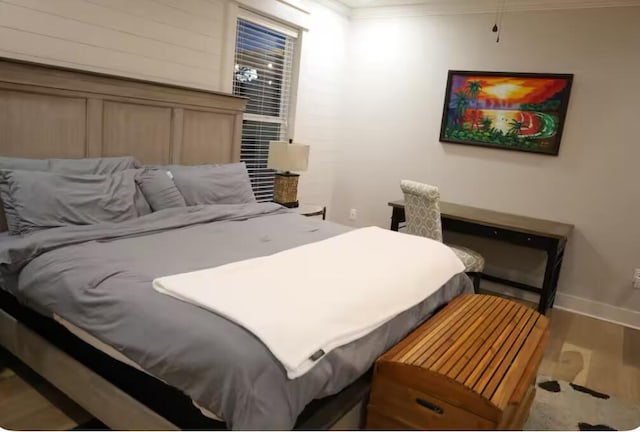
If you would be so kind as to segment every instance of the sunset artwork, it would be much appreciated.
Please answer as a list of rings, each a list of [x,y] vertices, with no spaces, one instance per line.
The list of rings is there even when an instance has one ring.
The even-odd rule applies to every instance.
[[[558,154],[560,142],[573,76],[566,74],[535,74],[513,73],[449,71],[448,82],[439,141],[493,147],[554,155]]]

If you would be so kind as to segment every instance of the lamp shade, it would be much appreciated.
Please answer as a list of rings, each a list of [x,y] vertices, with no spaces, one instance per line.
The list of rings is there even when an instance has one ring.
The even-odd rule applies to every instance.
[[[306,171],[308,167],[309,151],[309,146],[304,144],[288,143],[284,141],[271,141],[269,147],[269,152],[267,166],[268,168],[283,171]]]

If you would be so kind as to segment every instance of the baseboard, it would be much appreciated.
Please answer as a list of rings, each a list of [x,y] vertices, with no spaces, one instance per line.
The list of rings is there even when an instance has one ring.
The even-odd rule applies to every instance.
[[[555,299],[554,308],[565,310],[579,314],[610,322],[635,329],[640,329],[640,312],[611,305],[571,295],[558,292]],[[535,303],[539,302],[539,295],[514,288],[483,280],[481,284],[481,289],[489,291],[496,292]]]
[[[640,330],[640,312],[611,305],[587,299],[557,292],[554,307],[588,316],[632,328]]]

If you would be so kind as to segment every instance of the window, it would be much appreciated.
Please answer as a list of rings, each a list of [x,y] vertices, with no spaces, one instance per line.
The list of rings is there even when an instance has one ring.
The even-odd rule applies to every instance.
[[[276,25],[271,25],[264,19],[250,20],[252,19],[238,18],[237,26],[233,90],[233,94],[250,98],[243,119],[241,158],[247,165],[254,192],[258,201],[271,201],[273,196],[274,171],[267,168],[269,141],[286,140],[290,134],[289,124],[293,61],[297,33]]]

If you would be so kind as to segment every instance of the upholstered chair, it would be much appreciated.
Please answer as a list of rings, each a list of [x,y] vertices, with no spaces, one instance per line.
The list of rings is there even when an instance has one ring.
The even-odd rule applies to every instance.
[[[440,195],[437,187],[409,180],[401,180],[401,187],[405,200],[405,213],[407,233],[425,237],[438,241],[443,242],[441,217],[439,203]],[[447,244],[458,256],[465,266],[465,271],[473,278],[474,290],[478,292],[480,281],[480,276],[484,268],[484,259],[482,255],[468,248],[462,246]]]

